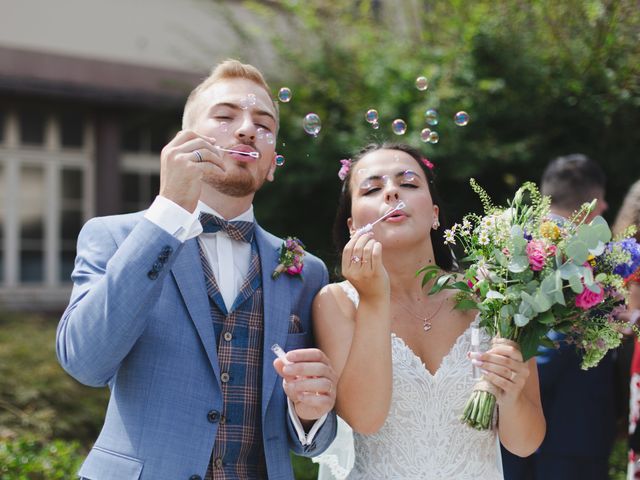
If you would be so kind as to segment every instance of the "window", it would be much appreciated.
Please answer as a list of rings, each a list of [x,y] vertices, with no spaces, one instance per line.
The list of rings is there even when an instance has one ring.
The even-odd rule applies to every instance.
[[[19,117],[20,133],[20,140],[23,145],[44,145],[45,127],[45,115],[41,111],[33,109],[20,111]]]
[[[44,281],[44,230],[46,195],[44,173],[43,167],[38,166],[22,166],[20,176],[19,201],[17,207],[19,211],[20,245],[19,265],[20,273],[20,281],[26,283],[38,283]]]
[[[62,282],[70,282],[70,276],[73,270],[76,251],[76,241],[83,222],[83,173],[81,169],[67,168],[61,169],[61,203],[60,226],[60,239],[59,280]]]
[[[126,173],[121,176],[122,192],[122,206],[125,213],[134,212],[148,208],[159,191],[160,179],[159,174],[153,173]]]
[[[4,209],[6,205],[6,189],[5,187],[6,183],[4,165],[0,162],[0,284],[4,283],[4,267],[5,263],[4,250],[5,227],[6,217],[6,213]]]
[[[5,137],[5,123],[6,125],[5,117],[5,113],[2,111],[0,111],[0,144],[4,143]]]
[[[80,114],[72,112],[65,112],[60,115],[61,144],[63,148],[81,148],[83,145],[84,127],[83,116]]]

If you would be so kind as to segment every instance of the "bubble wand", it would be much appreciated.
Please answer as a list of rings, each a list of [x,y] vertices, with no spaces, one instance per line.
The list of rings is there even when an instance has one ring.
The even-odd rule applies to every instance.
[[[248,152],[240,151],[224,148],[220,146],[216,145],[215,147],[220,150],[223,151],[233,153],[250,156],[256,159],[260,157],[260,153],[256,151]]]
[[[401,200],[395,207],[388,211],[375,221],[364,226],[360,228],[356,231],[356,234],[362,234],[370,232],[373,228],[373,226],[380,222],[384,220],[397,211],[401,209],[405,208],[406,204]]]

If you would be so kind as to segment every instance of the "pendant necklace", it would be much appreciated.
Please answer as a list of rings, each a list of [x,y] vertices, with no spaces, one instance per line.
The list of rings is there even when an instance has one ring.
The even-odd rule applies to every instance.
[[[446,299],[445,297],[440,303],[437,308],[434,312],[428,315],[421,315],[417,314],[410,309],[405,305],[396,300],[396,303],[404,309],[409,313],[415,317],[421,320],[423,324],[423,330],[427,333],[432,327],[431,321],[440,310]]]

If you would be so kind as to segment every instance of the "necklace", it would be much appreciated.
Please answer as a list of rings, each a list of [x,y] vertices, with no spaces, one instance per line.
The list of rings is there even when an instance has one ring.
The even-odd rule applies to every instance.
[[[409,313],[415,317],[421,320],[423,324],[423,330],[427,333],[432,327],[431,321],[440,310],[446,299],[445,297],[440,303],[434,312],[429,315],[421,315],[417,314],[396,299],[395,302]]]

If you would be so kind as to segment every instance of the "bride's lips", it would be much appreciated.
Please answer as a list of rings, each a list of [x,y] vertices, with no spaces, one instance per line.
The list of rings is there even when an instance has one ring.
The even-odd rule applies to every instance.
[[[387,222],[396,223],[401,222],[407,218],[408,218],[408,215],[402,210],[398,210],[388,215],[390,216],[386,217],[384,221]]]

